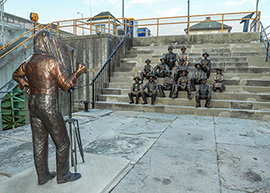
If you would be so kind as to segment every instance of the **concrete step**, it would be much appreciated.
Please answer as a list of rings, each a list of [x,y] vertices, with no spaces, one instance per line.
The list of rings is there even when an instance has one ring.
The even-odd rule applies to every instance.
[[[235,118],[251,119],[258,120],[265,120],[269,121],[270,119],[270,111],[250,110],[237,109],[219,108],[210,108],[210,109],[202,107],[203,108],[198,108],[185,106],[167,105],[155,104],[157,105],[138,105],[125,103],[115,102],[109,102],[97,101],[95,104],[95,108],[102,109],[106,109],[121,110],[125,109],[127,111],[133,111],[150,112],[167,113],[184,114],[202,116],[228,117]],[[204,103],[203,101],[202,105],[203,107]]]
[[[254,93],[270,93],[270,87],[268,86],[253,86],[233,85],[226,85],[226,91],[229,92],[237,93],[241,92]],[[132,83],[126,82],[111,82],[110,84],[109,82],[109,87],[112,88],[129,89],[131,87]]]
[[[214,108],[219,108],[238,109],[261,110],[270,111],[270,102],[264,102],[250,101],[230,100],[213,99],[212,101],[211,99],[211,107]],[[157,97],[156,102],[156,104],[169,105],[190,106],[194,107],[196,104],[195,98],[193,96],[193,100],[189,100],[185,97],[186,98],[180,98],[172,99],[167,97],[163,98]],[[114,102],[128,103],[129,99],[127,95],[99,95],[98,98],[99,101]],[[142,99],[141,97],[139,103],[143,103]]]
[[[262,93],[264,94],[256,93],[231,93],[226,91],[226,92],[221,93],[217,92],[213,92],[212,97],[213,99],[230,100],[237,100],[250,101],[254,101],[269,102],[270,100],[270,93],[268,94]],[[108,88],[106,88],[102,90],[102,94],[109,95],[123,95],[127,96],[127,95],[130,91],[130,89],[109,88]],[[187,96],[186,92],[182,91],[184,92],[179,92],[178,95],[179,98],[186,98]],[[191,94],[192,98],[195,98],[195,91],[192,91]],[[168,96],[169,96],[169,91],[165,91],[165,95]]]

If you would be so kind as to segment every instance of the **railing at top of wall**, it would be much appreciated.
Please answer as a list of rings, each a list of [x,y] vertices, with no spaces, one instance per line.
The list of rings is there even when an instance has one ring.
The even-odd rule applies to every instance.
[[[270,40],[269,41],[270,36],[268,39],[269,32],[267,35],[266,30],[269,26],[266,28],[263,27],[262,23],[260,24],[261,26],[261,39],[266,49],[266,61],[267,63],[270,58],[270,50],[269,52]]]
[[[225,32],[227,22],[231,23],[235,26],[240,26],[239,22],[248,21],[256,21],[252,23],[258,23],[256,31],[260,31],[260,27],[261,11],[254,11],[252,12],[221,13],[214,14],[196,15],[185,16],[167,17],[139,19],[115,18],[109,15],[105,16],[82,18],[58,21],[53,22],[44,27],[43,25],[39,24],[26,32],[17,38],[0,48],[0,51],[4,49],[8,49],[11,44],[23,37],[30,32],[32,32],[32,36],[23,41],[7,52],[0,56],[0,60],[5,56],[10,53],[17,48],[22,45],[26,48],[25,43],[29,40],[34,36],[34,32],[45,29],[53,31],[58,37],[65,35],[66,36],[90,35],[94,34],[104,34],[119,35],[120,30],[122,35],[127,35],[132,28],[138,28],[147,27],[151,29],[152,35],[160,36],[160,34],[165,35],[174,35],[179,34],[179,30],[182,31],[186,25],[186,33],[190,35],[191,29],[191,24],[199,23],[216,22],[222,23],[218,32]],[[170,29],[178,29],[172,34],[168,32],[174,31]],[[251,14],[256,16],[254,17],[244,17]],[[205,20],[206,17],[213,18]]]

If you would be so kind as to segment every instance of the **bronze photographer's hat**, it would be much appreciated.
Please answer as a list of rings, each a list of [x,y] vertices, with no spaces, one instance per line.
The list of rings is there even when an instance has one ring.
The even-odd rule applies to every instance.
[[[149,78],[152,77],[153,79],[157,79],[157,78],[154,74],[150,74]]]
[[[173,50],[172,46],[170,46],[169,45],[168,50]]]
[[[201,63],[197,63],[194,65],[196,69],[197,67],[198,64],[202,69],[202,64]]]
[[[167,58],[163,57],[159,59],[161,60],[159,61],[163,60],[166,61],[166,59]]]
[[[150,62],[151,64],[151,60],[149,59],[148,58],[145,62],[145,63]]]
[[[180,50],[185,49],[186,51],[186,47],[185,46],[181,46]]]
[[[185,71],[186,72],[186,76],[187,75],[190,73],[186,70],[182,70],[183,73]]]
[[[205,51],[202,55],[202,56],[207,55],[208,58],[209,56],[210,55],[206,52]]]
[[[141,80],[140,77],[137,76],[132,79],[134,80],[138,79],[140,81]]]

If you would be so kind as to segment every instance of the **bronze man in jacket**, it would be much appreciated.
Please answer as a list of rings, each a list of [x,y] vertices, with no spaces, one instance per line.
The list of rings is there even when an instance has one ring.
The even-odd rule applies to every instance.
[[[29,105],[32,134],[33,141],[34,159],[39,185],[44,184],[55,177],[55,172],[50,173],[48,166],[48,135],[51,136],[56,147],[57,177],[57,183],[63,183],[73,181],[81,177],[80,173],[71,173],[69,170],[69,147],[70,143],[69,138],[63,117],[60,111],[58,100],[58,87],[65,91],[74,86],[78,77],[86,71],[86,67],[80,64],[75,72],[69,75],[64,66],[61,51],[65,44],[55,37],[46,31],[40,31],[35,35],[33,44],[34,50],[34,54],[20,65],[13,74],[13,79],[19,83],[19,88],[24,89],[26,86],[30,92]],[[68,49],[64,49],[66,54]]]
[[[169,98],[170,96],[171,98],[171,93],[174,82],[174,78],[172,76],[172,72],[169,70],[166,71],[166,76],[168,76],[163,79],[163,84],[160,84],[159,86],[159,90],[161,97],[165,97],[164,89],[165,90],[170,90]]]
[[[196,69],[195,70],[191,79],[191,85],[194,91],[195,89],[196,91],[195,86],[196,85],[200,84],[201,79],[206,76],[205,75],[204,71],[202,71],[202,65],[200,63],[196,63],[195,66]]]
[[[202,59],[200,63],[202,64],[202,70],[206,73],[207,77],[207,80],[210,76],[211,68],[211,60],[207,59],[209,56],[210,55],[206,52],[201,55],[205,58],[203,59]]]
[[[189,63],[189,57],[187,53],[186,52],[186,47],[185,46],[181,46],[180,51],[181,49],[181,53],[178,54],[177,61],[179,63],[181,58],[185,59],[184,60],[185,65],[188,67]]]
[[[160,60],[161,63],[156,66],[155,65],[154,72],[155,76],[160,77],[166,77],[166,73],[167,65],[165,62],[165,57],[162,57]]]
[[[142,84],[138,82],[141,80],[137,75],[133,80],[136,82],[132,85],[130,93],[128,93],[129,99],[130,97],[130,104],[133,104],[134,102],[133,96],[134,97],[136,98],[136,104],[138,104],[139,98],[141,95],[140,91],[142,88]]]
[[[213,88],[213,91],[216,92],[217,90],[221,90],[219,91],[221,92],[226,90],[226,86],[224,84],[224,77],[222,73],[223,70],[219,68],[216,69],[217,72],[215,76],[213,77],[214,81],[212,84]]]
[[[199,86],[196,91],[196,106],[195,106],[196,108],[201,107],[201,102],[200,104],[201,99],[206,100],[205,107],[210,108],[211,96],[212,94],[211,87],[206,83],[207,81],[206,77],[203,77],[201,80],[201,84]]]
[[[173,97],[172,97],[173,99],[178,97],[178,92],[181,91],[187,91],[187,98],[190,100],[192,100],[191,95],[191,82],[189,78],[188,77],[188,73],[190,73],[186,70],[183,70],[182,72],[182,76],[178,78],[177,84],[174,84],[173,87],[172,91],[173,93]]]
[[[182,72],[185,70],[187,70],[187,66],[186,66],[184,58],[180,58],[180,60],[181,61],[177,62],[177,66],[175,71],[174,74],[174,78],[176,84],[178,79],[178,78],[182,76]]]
[[[168,48],[168,52],[165,56],[166,62],[168,66],[169,70],[173,70],[171,69],[175,66],[175,62],[177,61],[177,55],[171,51],[173,51],[173,49],[170,45]]]
[[[153,70],[151,64],[150,66],[151,60],[147,59],[145,62],[146,64],[143,68],[141,74],[141,83],[143,83],[144,79],[145,76],[148,80],[152,71]]]
[[[153,80],[158,78],[155,77],[157,76],[151,75],[150,74],[149,80],[143,87],[141,91],[142,98],[144,102],[144,103],[141,104],[148,104],[146,98],[147,97],[151,97],[151,105],[154,105],[156,99],[158,88],[158,84]],[[147,89],[147,92],[144,90]]]

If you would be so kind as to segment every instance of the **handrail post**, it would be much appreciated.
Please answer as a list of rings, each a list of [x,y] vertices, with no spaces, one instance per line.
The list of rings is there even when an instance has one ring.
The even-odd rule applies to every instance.
[[[190,32],[190,16],[188,16],[188,36]]]
[[[108,21],[108,33],[111,34],[111,28],[110,30],[111,22],[111,16],[109,14]]]
[[[75,19],[73,22],[73,35],[76,36],[77,34],[77,21]]]
[[[260,25],[261,21],[260,23],[261,17],[261,11],[259,11],[259,15],[258,28],[258,33],[260,30]],[[257,13],[256,14],[257,16]]]
[[[222,14],[222,32],[223,34],[224,26],[224,14]]]
[[[267,44],[266,57],[266,62],[268,62],[269,56],[268,57],[269,49],[269,40]],[[264,41],[264,40],[263,39],[263,41]]]
[[[96,108],[95,107],[95,82],[96,81],[92,80],[92,109]]]
[[[157,20],[157,38],[159,35],[159,17]]]
[[[108,80],[110,84],[111,81],[111,61],[110,59],[108,66]]]
[[[59,22],[57,22],[57,33],[58,37],[60,37],[59,26]]]

